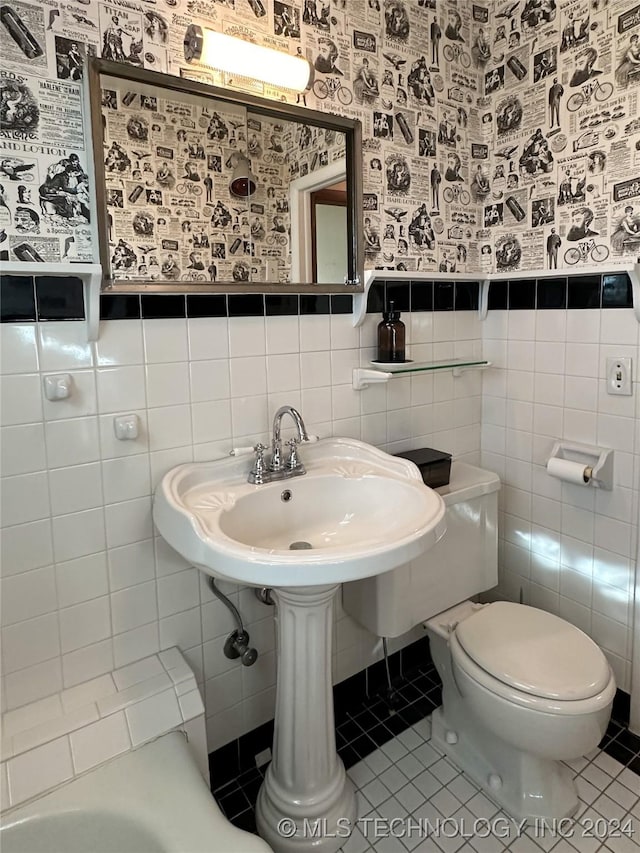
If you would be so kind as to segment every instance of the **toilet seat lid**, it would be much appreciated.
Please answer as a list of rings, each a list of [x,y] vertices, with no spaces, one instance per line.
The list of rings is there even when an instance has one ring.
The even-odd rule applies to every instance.
[[[578,700],[593,697],[605,688],[610,678],[609,665],[600,648],[582,631],[559,617],[536,608],[509,602],[496,602],[480,609],[457,625],[455,633],[463,650],[479,667],[498,680],[526,693],[540,697],[564,700]]]

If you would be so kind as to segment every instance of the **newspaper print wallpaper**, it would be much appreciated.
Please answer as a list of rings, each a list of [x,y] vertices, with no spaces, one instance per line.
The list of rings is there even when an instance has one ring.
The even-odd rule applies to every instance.
[[[93,55],[227,86],[219,72],[186,66],[181,43],[187,26],[193,22],[309,58],[316,70],[312,91],[299,96],[251,87],[251,91],[362,120],[364,141],[364,231],[367,268],[447,272],[552,268],[627,261],[640,255],[640,7],[629,0],[512,0],[482,3],[441,0],[136,0],[9,0],[0,13],[0,258],[13,260],[78,261],[91,259],[87,171],[80,90],[84,56]],[[195,235],[181,229],[176,211],[151,204],[154,174],[135,210],[123,215],[165,219],[166,236],[178,245],[173,260],[187,268]],[[213,215],[198,228],[198,272],[212,278],[227,244],[220,246]],[[215,161],[205,149],[203,181]],[[277,213],[265,205],[265,221]],[[290,164],[300,159],[291,149]]]

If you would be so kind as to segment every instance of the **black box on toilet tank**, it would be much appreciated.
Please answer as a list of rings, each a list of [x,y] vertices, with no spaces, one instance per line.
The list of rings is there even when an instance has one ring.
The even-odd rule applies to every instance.
[[[425,484],[431,488],[435,488],[449,484],[450,480],[451,454],[431,448],[421,448],[423,449],[412,450],[395,454],[394,455],[414,462],[419,469]]]

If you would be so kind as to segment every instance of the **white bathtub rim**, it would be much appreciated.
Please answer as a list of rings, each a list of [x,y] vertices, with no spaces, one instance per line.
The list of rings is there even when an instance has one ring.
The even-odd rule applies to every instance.
[[[22,803],[3,812],[0,846],[4,832],[27,820],[67,812],[90,811],[122,815],[136,822],[161,839],[167,853],[180,853],[187,850],[191,853],[271,853],[271,848],[262,840],[233,826],[223,815],[208,789],[191,755],[183,732],[173,731],[136,749],[123,754],[26,803]]]

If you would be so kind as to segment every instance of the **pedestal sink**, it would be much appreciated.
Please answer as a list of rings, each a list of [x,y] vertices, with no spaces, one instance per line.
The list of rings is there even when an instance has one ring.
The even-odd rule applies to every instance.
[[[354,794],[335,746],[331,669],[331,644],[334,598],[341,583],[383,573],[414,558],[436,543],[445,531],[443,500],[425,485],[413,463],[389,455],[361,441],[331,437],[301,447],[306,475],[261,485],[247,484],[248,458],[231,458],[213,462],[180,465],[166,474],[154,495],[154,520],[162,536],[176,550],[205,573],[240,584],[273,587],[276,606],[278,668],[273,756],[258,798],[256,813],[258,831],[277,853],[302,850],[335,851],[345,842],[343,827],[355,820]]]

